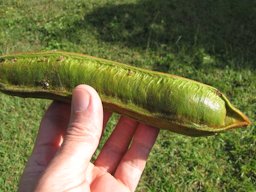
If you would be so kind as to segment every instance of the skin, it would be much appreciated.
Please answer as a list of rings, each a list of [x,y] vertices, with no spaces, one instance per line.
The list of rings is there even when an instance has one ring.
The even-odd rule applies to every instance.
[[[113,132],[94,163],[90,162],[93,155],[99,143],[103,129],[112,113],[103,112],[102,103],[96,91],[92,88],[86,85],[79,85],[73,91],[73,95],[71,107],[67,104],[55,102],[49,107],[42,120],[34,149],[21,178],[19,187],[19,191],[37,191],[41,192],[48,191],[91,191],[95,192],[100,191],[122,192],[135,191],[137,185],[145,166],[147,158],[159,132],[157,128],[141,124],[134,120],[126,117],[121,117]]]

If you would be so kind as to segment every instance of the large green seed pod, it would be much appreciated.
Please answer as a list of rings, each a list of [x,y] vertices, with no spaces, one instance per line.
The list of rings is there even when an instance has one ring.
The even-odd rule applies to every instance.
[[[181,77],[147,70],[126,65],[111,61],[73,53],[50,51],[52,52],[27,53],[8,55],[0,57],[0,91],[14,96],[44,98],[71,102],[72,89],[79,84],[87,84],[95,88],[98,92],[106,109],[131,117],[141,122],[163,129],[167,129],[171,131],[186,135],[195,136],[200,136],[209,135],[230,129],[249,125],[250,121],[244,114],[234,107],[224,95],[215,88],[198,82]]]

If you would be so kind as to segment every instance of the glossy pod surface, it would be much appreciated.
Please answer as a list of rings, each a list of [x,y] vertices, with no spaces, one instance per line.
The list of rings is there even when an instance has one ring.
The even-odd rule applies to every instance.
[[[14,96],[43,98],[71,102],[72,90],[77,84],[87,84],[95,88],[99,94],[106,109],[125,115],[129,116],[141,122],[163,129],[167,129],[174,132],[186,135],[195,136],[200,136],[209,135],[229,129],[250,125],[250,121],[244,114],[234,107],[222,93],[215,88],[198,82],[181,77],[173,75],[151,71],[126,65],[111,61],[74,53],[52,51],[50,52],[26,53],[10,55],[0,57],[0,91]]]

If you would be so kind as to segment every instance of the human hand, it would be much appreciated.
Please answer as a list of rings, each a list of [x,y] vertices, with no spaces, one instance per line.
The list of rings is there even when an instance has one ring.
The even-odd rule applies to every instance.
[[[42,120],[35,146],[20,181],[19,191],[38,191],[42,192],[47,191],[83,191],[104,192],[108,191],[115,192],[124,192],[135,191],[137,185],[146,164],[146,160],[160,130],[140,123],[126,117],[121,117],[113,132],[101,151],[93,165],[90,161],[99,143],[102,131],[111,115],[109,112],[105,112],[103,117],[103,110],[100,98],[94,89],[85,85],[80,85],[74,89],[71,110],[70,105],[62,103],[55,102],[49,107]]]

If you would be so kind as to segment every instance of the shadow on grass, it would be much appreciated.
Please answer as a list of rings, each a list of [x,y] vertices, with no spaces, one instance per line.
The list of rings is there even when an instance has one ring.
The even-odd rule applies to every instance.
[[[222,67],[223,63],[227,62],[232,63],[230,67],[239,68],[247,67],[252,69],[256,69],[256,26],[255,22],[256,18],[256,2],[248,0],[241,1],[239,0],[220,0],[216,1],[210,0],[193,0],[189,1],[185,0],[142,0],[135,4],[108,5],[97,9],[90,14],[86,16],[84,25],[89,24],[96,28],[99,38],[107,42],[116,43],[120,43],[130,47],[138,47],[149,51],[164,50],[169,51],[175,54],[182,51],[192,54],[196,54],[198,50],[202,50],[220,60],[224,62],[217,67]],[[78,23],[79,27],[83,27],[83,23]]]

